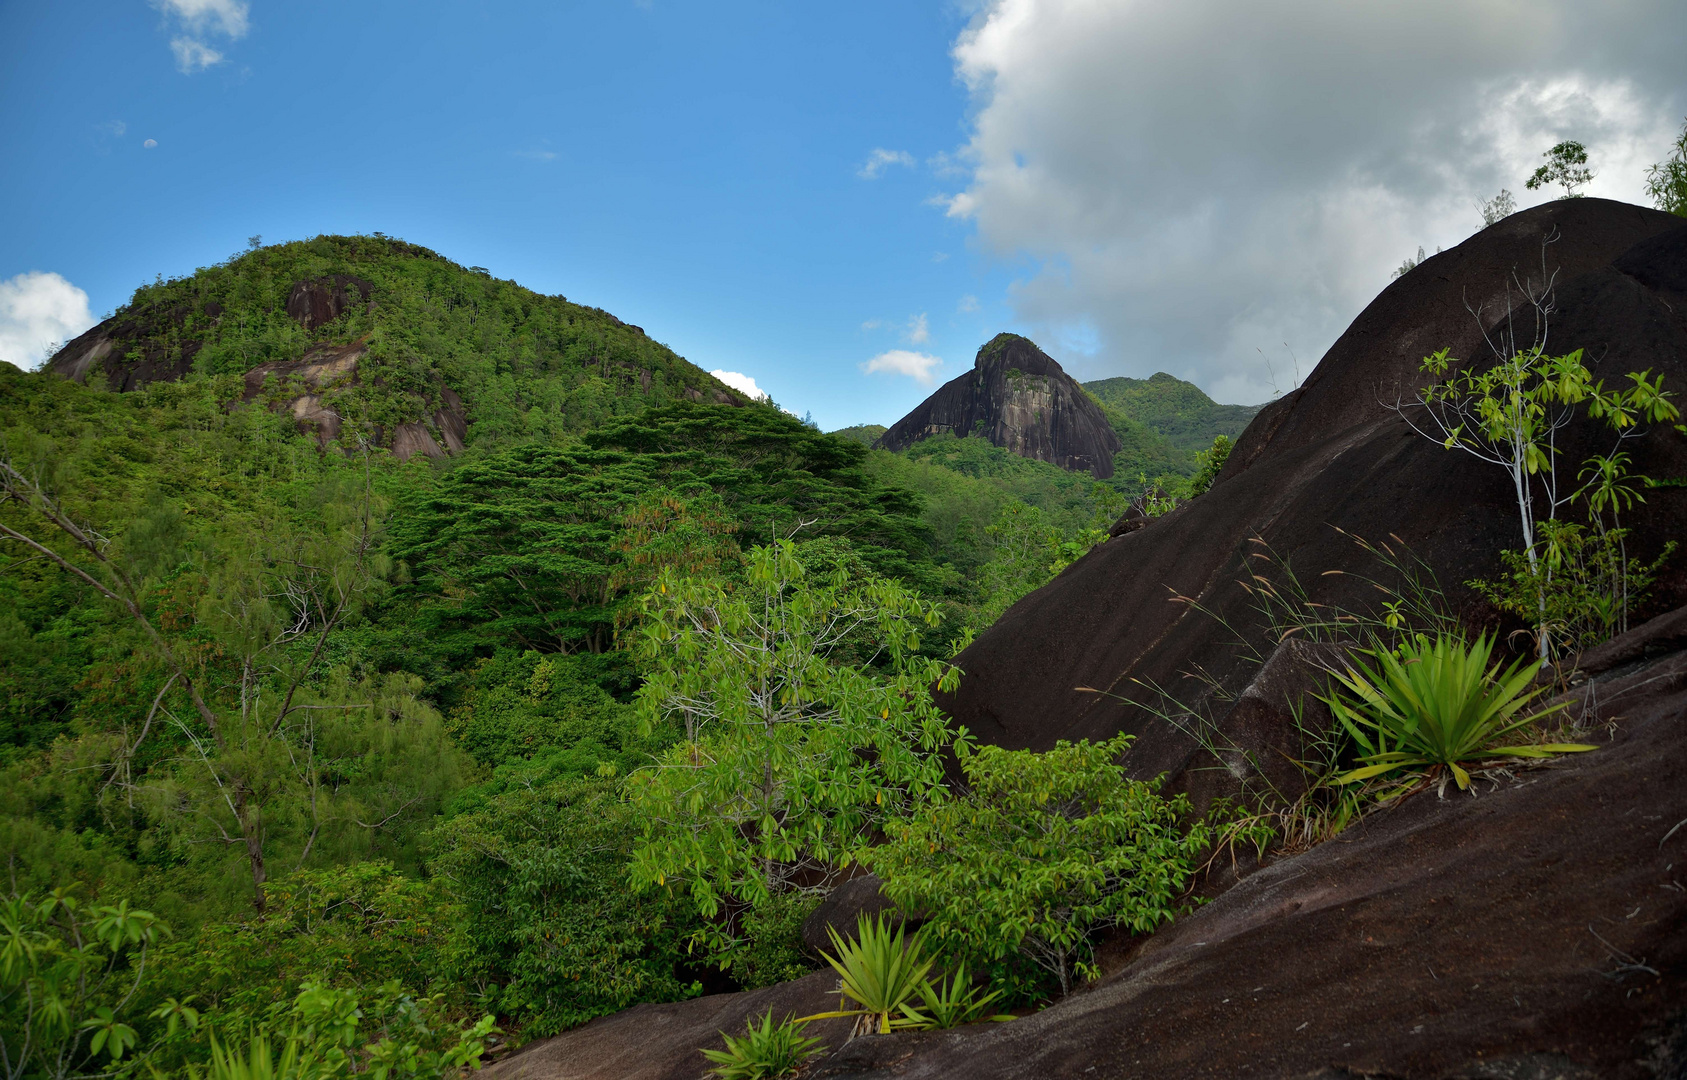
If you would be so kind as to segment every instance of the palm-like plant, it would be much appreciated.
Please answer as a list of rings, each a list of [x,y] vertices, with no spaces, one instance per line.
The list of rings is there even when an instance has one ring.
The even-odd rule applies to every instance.
[[[924,980],[917,989],[924,1007],[920,1011],[905,1004],[901,1007],[910,1026],[926,1029],[947,1029],[983,1020],[1003,1022],[1015,1019],[1011,1014],[986,1015],[988,1007],[1003,995],[999,989],[984,993],[973,985],[964,960],[955,968],[948,980],[939,978],[935,984]]]
[[[1362,651],[1376,661],[1375,668],[1360,661],[1333,675],[1340,689],[1324,699],[1359,748],[1361,766],[1336,777],[1341,785],[1363,781],[1401,770],[1449,771],[1461,790],[1469,787],[1468,763],[1503,757],[1545,758],[1560,753],[1594,750],[1594,745],[1571,743],[1502,745],[1507,737],[1557,711],[1562,705],[1527,715],[1519,715],[1547,688],[1530,686],[1542,664],[1517,661],[1502,672],[1498,661],[1489,666],[1494,642],[1485,634],[1468,644],[1456,635],[1441,634],[1432,640],[1421,634],[1391,651],[1379,647]],[[1385,797],[1404,793],[1402,786]]]
[[[857,1017],[855,1034],[887,1033],[895,1029],[926,1025],[926,1018],[911,1006],[936,958],[927,956],[923,934],[918,932],[906,938],[900,923],[894,929],[877,915],[871,921],[864,913],[858,919],[858,932],[854,942],[844,938],[832,926],[827,929],[836,954],[821,953],[824,959],[840,974],[840,1009],[805,1018]],[[843,1007],[852,1000],[856,1008]]]
[[[727,1049],[701,1051],[716,1067],[709,1072],[720,1080],[772,1080],[792,1074],[820,1050],[820,1039],[802,1035],[807,1020],[788,1019],[777,1025],[773,1024],[771,1007],[758,1024],[751,1019],[744,1036],[736,1038],[722,1034]]]

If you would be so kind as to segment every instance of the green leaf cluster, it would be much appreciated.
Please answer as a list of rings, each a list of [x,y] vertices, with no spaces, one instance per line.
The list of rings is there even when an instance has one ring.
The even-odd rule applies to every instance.
[[[1117,761],[1132,739],[1123,735],[1104,742],[1061,743],[1044,754],[985,746],[960,753],[965,793],[927,805],[908,818],[886,825],[887,842],[870,853],[866,860],[885,882],[883,891],[905,909],[928,913],[927,933],[959,955],[989,962],[1020,953],[1055,978],[1064,994],[1077,974],[1093,971],[1092,946],[1097,932],[1114,926],[1145,934],[1177,914],[1177,902],[1215,832],[1207,821],[1189,821],[1188,797],[1163,798],[1154,783],[1131,780]]]
[[[655,764],[628,777],[628,794],[643,830],[632,857],[633,881],[641,887],[685,887],[702,913],[714,917],[725,897],[753,907],[790,887],[795,874],[848,866],[871,846],[875,833],[895,816],[933,796],[943,782],[938,750],[960,742],[930,698],[933,685],[953,686],[954,670],[921,655],[922,636],[939,622],[936,608],[892,580],[852,576],[843,567],[829,574],[810,574],[798,544],[784,540],[750,550],[742,584],[664,572],[649,596],[636,647],[649,672],[636,700],[645,730],[670,729],[681,737]]]

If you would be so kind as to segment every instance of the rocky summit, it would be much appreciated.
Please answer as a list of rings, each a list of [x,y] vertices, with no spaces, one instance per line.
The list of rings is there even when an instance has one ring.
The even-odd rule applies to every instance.
[[[876,447],[901,451],[928,437],[945,434],[978,435],[1020,456],[1051,463],[1071,471],[1087,471],[1100,480],[1113,476],[1113,458],[1121,444],[1102,408],[1050,357],[1024,336],[1002,333],[979,349],[973,370],[945,384],[877,439]]]

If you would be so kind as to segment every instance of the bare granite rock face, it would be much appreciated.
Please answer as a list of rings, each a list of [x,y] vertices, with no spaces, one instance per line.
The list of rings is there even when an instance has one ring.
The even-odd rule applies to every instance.
[[[963,436],[977,434],[1018,455],[1054,464],[1071,471],[1087,471],[1100,480],[1113,475],[1113,456],[1121,447],[1117,436],[1102,410],[1060,366],[1026,337],[1001,333],[979,350],[973,370],[949,382],[883,434],[875,446],[900,451],[930,436],[948,433]]]

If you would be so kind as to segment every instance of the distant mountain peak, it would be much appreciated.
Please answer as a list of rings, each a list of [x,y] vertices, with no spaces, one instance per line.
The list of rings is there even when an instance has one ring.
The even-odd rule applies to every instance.
[[[1100,480],[1111,477],[1120,442],[1104,412],[1058,364],[1026,337],[1002,332],[979,349],[973,369],[943,386],[878,438],[876,447],[901,451],[926,438],[951,433],[960,436],[977,435],[1020,456],[1048,462],[1071,471],[1087,471]]]

